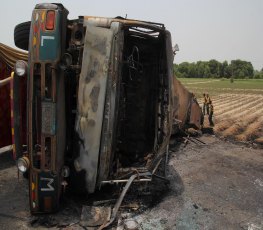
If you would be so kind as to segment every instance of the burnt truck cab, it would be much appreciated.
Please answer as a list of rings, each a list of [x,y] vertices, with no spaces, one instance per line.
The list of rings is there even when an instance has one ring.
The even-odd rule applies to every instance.
[[[46,213],[58,210],[62,190],[66,185],[73,190],[83,190],[92,194],[104,184],[127,182],[132,175],[139,174],[137,181],[151,181],[152,176],[165,156],[171,133],[172,123],[173,77],[173,54],[170,34],[162,24],[119,18],[110,18],[82,16],[75,20],[67,20],[68,11],[60,4],[38,4],[33,11],[30,28],[28,49],[29,53],[27,65],[18,64],[18,68],[27,68],[27,154],[18,160],[18,167],[24,171],[28,168],[29,179],[30,208],[32,213]]]

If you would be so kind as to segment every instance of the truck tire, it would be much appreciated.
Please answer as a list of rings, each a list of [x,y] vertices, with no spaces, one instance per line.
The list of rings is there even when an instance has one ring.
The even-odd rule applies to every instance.
[[[29,39],[30,29],[31,21],[29,21],[17,25],[14,30],[14,42],[17,47],[24,50],[28,50]]]

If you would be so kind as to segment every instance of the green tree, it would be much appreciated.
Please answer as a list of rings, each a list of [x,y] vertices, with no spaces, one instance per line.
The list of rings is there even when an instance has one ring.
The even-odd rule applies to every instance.
[[[245,78],[243,77],[253,78],[254,73],[254,69],[252,64],[250,63],[252,62],[243,61],[239,59],[235,60],[232,60],[230,66],[231,64],[232,75],[233,77],[238,78]]]
[[[206,78],[210,78],[211,76],[211,74],[210,69],[208,65],[205,66],[204,77]]]
[[[210,70],[211,76],[216,78],[219,77],[219,62],[217,60],[213,59],[209,61],[208,64]]]
[[[230,77],[228,69],[228,63],[229,62],[225,61],[221,64],[221,71],[220,76],[222,77],[229,78]]]
[[[252,64],[249,62],[238,59],[236,60],[232,60],[230,64],[229,65],[227,61],[225,61],[221,63],[214,59],[211,60],[207,62],[205,61],[198,61],[197,63],[193,63],[185,62],[178,64],[174,64],[174,73],[177,77],[196,78],[212,78],[210,77],[217,78],[224,77],[228,78],[232,77],[233,78],[253,78],[255,74],[255,72]],[[262,74],[263,76],[263,67],[259,75]]]

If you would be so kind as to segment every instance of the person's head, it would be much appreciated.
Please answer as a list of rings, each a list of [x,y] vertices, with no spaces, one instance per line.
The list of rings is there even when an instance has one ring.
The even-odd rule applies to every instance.
[[[204,92],[203,94],[204,98],[206,95]]]

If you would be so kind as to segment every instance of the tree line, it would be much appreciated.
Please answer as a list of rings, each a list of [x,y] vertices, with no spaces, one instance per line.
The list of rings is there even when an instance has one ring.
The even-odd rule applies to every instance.
[[[174,73],[177,77],[190,78],[228,78],[245,79],[249,78],[250,79],[263,79],[263,67],[260,71],[254,70],[253,65],[249,62],[237,59],[238,60],[232,60],[229,64],[227,61],[221,62],[213,59],[209,61],[199,61],[195,63],[183,62],[179,64],[174,64]]]

